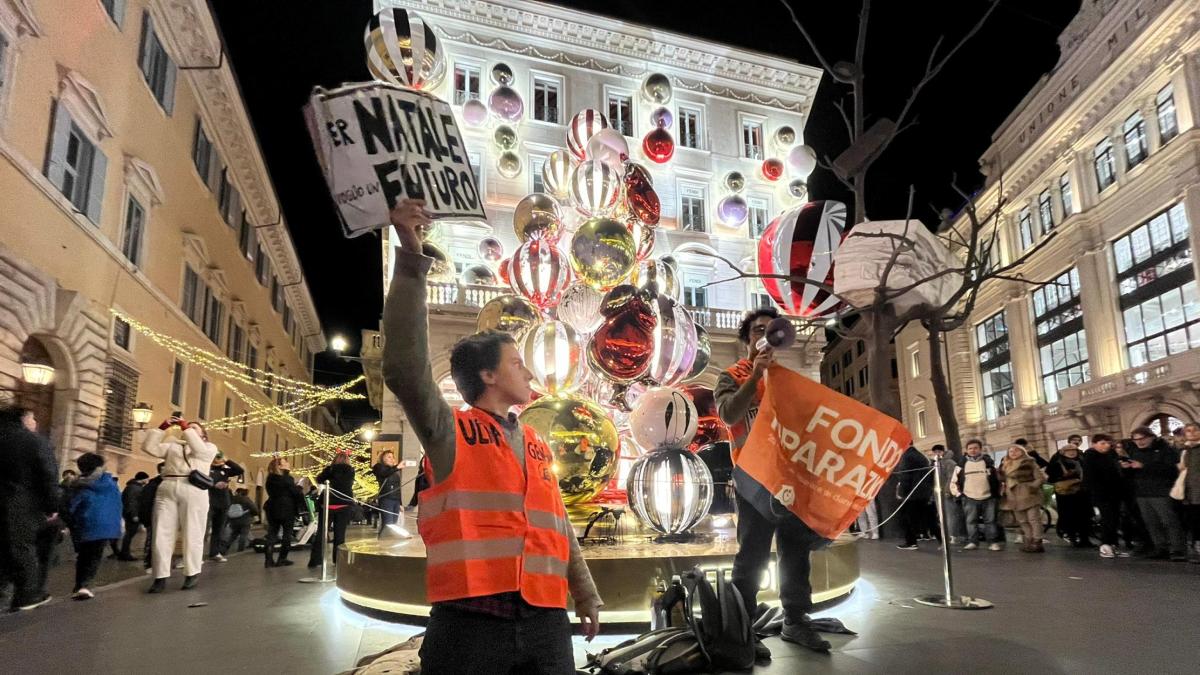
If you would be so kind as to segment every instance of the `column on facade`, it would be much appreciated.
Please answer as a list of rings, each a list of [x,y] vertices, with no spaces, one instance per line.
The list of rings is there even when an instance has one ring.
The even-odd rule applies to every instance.
[[[947,357],[951,394],[954,401],[954,414],[961,424],[976,422],[983,417],[978,384],[979,373],[978,360],[970,339],[971,331],[970,326],[963,326],[946,334],[944,348]]]
[[[1189,231],[1188,235],[1192,253],[1192,261],[1194,278],[1200,280],[1200,255],[1197,255],[1200,244],[1200,185],[1192,184],[1185,189],[1183,202],[1186,216],[1189,222]]]
[[[1123,183],[1129,170],[1128,159],[1125,152],[1123,125],[1124,120],[1122,117],[1109,131],[1108,136],[1111,141],[1114,164],[1115,182],[1119,183]]]
[[[1162,146],[1161,135],[1157,114],[1156,97],[1156,92],[1152,92],[1142,100],[1139,108],[1145,124],[1148,156],[1154,156]]]
[[[1030,318],[1028,289],[1020,289],[1005,305],[1005,315],[1008,331],[1011,367],[1015,391],[1015,402],[1020,407],[1040,405],[1042,398],[1042,392],[1038,362],[1038,352],[1032,322]]]
[[[1177,74],[1171,79],[1174,85],[1177,121],[1181,131],[1194,127],[1200,114],[1200,51],[1194,51],[1185,55],[1182,60],[1183,66]]]
[[[1098,248],[1088,250],[1077,261],[1081,287],[1080,294],[1091,375],[1093,379],[1108,376],[1123,370],[1122,346],[1122,329],[1117,301],[1115,296],[1114,273],[1110,267],[1105,245],[1101,244]]]

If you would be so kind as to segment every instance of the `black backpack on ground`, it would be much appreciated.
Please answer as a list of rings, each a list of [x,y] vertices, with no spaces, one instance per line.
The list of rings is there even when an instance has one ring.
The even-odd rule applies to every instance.
[[[615,675],[675,675],[689,673],[704,673],[750,669],[755,661],[755,638],[749,616],[737,588],[718,571],[715,588],[699,568],[695,568],[677,581],[657,600],[653,609],[656,626],[663,626],[590,657],[587,666],[593,672]],[[695,613],[697,602],[700,610],[699,616]]]

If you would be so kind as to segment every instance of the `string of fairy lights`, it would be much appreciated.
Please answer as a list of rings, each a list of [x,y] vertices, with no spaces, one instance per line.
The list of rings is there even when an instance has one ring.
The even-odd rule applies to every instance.
[[[300,420],[298,416],[331,400],[361,400],[366,396],[350,391],[366,379],[363,375],[335,387],[321,386],[255,368],[158,331],[113,308],[111,313],[127,323],[130,327],[186,364],[202,369],[222,378],[227,389],[243,402],[246,412],[207,421],[204,427],[210,431],[230,431],[261,425],[272,425],[284,432],[300,437],[307,445],[284,450],[252,453],[253,458],[287,458],[310,457],[317,461],[315,465],[291,469],[294,476],[312,478],[340,452],[349,454],[350,464],[355,470],[355,498],[366,500],[378,492],[378,484],[371,471],[369,462],[357,458],[363,456],[369,457],[370,445],[360,440],[356,431],[335,435],[320,431]],[[262,403],[237,384],[272,391],[283,392],[285,400],[283,404]]]

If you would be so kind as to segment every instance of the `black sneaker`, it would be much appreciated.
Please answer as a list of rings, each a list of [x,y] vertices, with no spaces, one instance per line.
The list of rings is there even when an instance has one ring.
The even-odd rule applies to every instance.
[[[193,588],[198,584],[198,580],[199,574],[184,577],[185,578],[181,590],[189,590]]]
[[[16,607],[16,610],[21,611],[29,611],[46,604],[52,599],[50,595],[42,595],[39,599],[33,601]]]
[[[919,545],[915,544],[908,545],[902,544],[896,546],[897,549],[902,550],[919,550]]]
[[[291,566],[295,564],[293,561],[286,559],[282,559],[276,562],[276,566]]]
[[[165,591],[165,586],[166,578],[156,578],[147,591],[147,593],[152,594],[161,593]]]
[[[814,651],[828,653],[831,648],[831,644],[823,638],[807,624],[797,623],[789,624],[785,623],[782,630],[781,637],[785,641],[800,645]]]

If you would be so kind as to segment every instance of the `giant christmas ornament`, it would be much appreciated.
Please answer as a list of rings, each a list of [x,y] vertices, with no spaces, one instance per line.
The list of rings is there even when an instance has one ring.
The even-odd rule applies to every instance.
[[[669,77],[661,73],[653,73],[644,80],[642,86],[642,95],[647,101],[656,105],[664,105],[670,102],[673,92]]]
[[[607,218],[598,217],[585,221],[574,234],[570,243],[569,255],[572,268],[580,280],[601,291],[606,291],[614,287],[627,278],[636,260],[635,242],[627,226],[621,222]]]
[[[597,131],[589,140],[586,147],[586,154],[589,159],[603,163],[609,166],[619,173],[623,170],[623,165],[629,157],[629,148],[624,136],[616,129],[609,128]]]
[[[518,154],[512,151],[505,151],[498,156],[496,163],[496,167],[499,174],[503,177],[509,179],[514,178],[520,174],[522,169],[522,163]]]
[[[698,419],[696,433],[688,447],[692,452],[696,452],[705,447],[721,441],[733,442],[732,434],[727,425],[720,419],[712,389],[698,384],[694,384],[683,387],[683,391],[691,398],[696,407]]]
[[[841,300],[827,291],[803,282],[809,280],[832,286],[834,278],[834,255],[845,235],[846,207],[844,203],[828,200],[807,203],[783,213],[769,224],[759,239],[757,260],[759,273],[766,275],[789,275],[797,281],[769,278],[762,278],[763,287],[782,310],[789,314],[807,317],[818,317],[836,312]]]
[[[586,151],[588,142],[594,134],[602,129],[610,128],[607,118],[601,112],[591,109],[584,109],[575,115],[567,126],[566,139],[568,149],[576,159],[581,160],[586,159]]]
[[[556,309],[558,318],[574,328],[578,333],[589,334],[599,327],[604,318],[600,311],[603,298],[603,294],[587,284],[580,282],[574,282],[564,293]]]
[[[477,317],[476,329],[479,331],[496,330],[515,335],[536,323],[540,317],[538,310],[533,304],[526,299],[515,295],[506,294],[494,298],[482,307]]]
[[[731,171],[724,177],[724,185],[731,193],[738,194],[745,188],[745,177],[741,172],[735,171]]]
[[[707,515],[712,503],[714,487],[712,477],[705,463],[695,453],[679,449],[669,449],[646,454],[634,461],[629,470],[626,488],[630,508],[644,524],[660,534],[672,537],[687,533]]]
[[[570,154],[564,150],[554,150],[543,163],[542,170],[543,183],[547,191],[560,201],[566,200],[569,195],[571,173],[574,165]]]
[[[749,212],[749,208],[746,200],[739,195],[733,194],[725,197],[720,200],[717,207],[718,217],[723,224],[728,227],[736,227],[745,222],[748,217]]]
[[[485,104],[477,99],[470,99],[463,103],[462,110],[463,118],[467,125],[474,127],[482,126],[487,120],[488,114],[488,110]]]
[[[634,440],[639,446],[648,451],[684,447],[690,443],[695,433],[697,420],[697,412],[692,399],[681,390],[670,387],[655,387],[648,390],[638,398],[630,419],[630,427]]]
[[[647,225],[643,223],[635,218],[631,218],[627,223],[630,231],[634,239],[636,248],[636,258],[639,262],[645,260],[653,254],[656,238],[656,228]]]
[[[569,395],[543,396],[528,406],[518,415],[520,422],[533,428],[548,445],[553,456],[553,464],[564,502],[568,505],[587,503],[604,489],[616,469],[619,444],[617,428],[600,406],[583,398]]]
[[[557,241],[561,233],[561,212],[558,202],[550,195],[543,193],[530,193],[517,204],[513,214],[513,226],[518,240],[523,242],[533,239],[546,239],[550,241]]]
[[[815,152],[812,148],[806,145],[800,145],[793,148],[789,152],[787,157],[789,166],[793,175],[796,177],[806,179],[816,167],[817,160]]]
[[[660,128],[649,131],[643,140],[642,149],[647,158],[656,163],[662,164],[670,160],[674,153],[675,145],[670,132],[665,128]]]
[[[422,255],[434,259],[427,276],[427,280],[438,282],[448,282],[453,283],[456,279],[454,267],[448,255],[435,244],[429,241],[422,241]]]
[[[630,383],[642,377],[648,369],[653,356],[654,340],[654,330],[657,323],[657,315],[653,305],[657,299],[629,284],[616,287],[606,295],[601,308],[604,319],[589,341],[587,355],[589,368],[618,383]]]
[[[533,327],[525,331],[520,349],[524,363],[534,376],[532,386],[539,393],[553,395],[571,391],[577,386],[581,359],[581,349],[574,329],[565,322],[552,320]]]
[[[574,169],[571,176],[570,196],[572,203],[579,212],[587,216],[598,216],[610,214],[616,206],[621,192],[621,180],[617,170],[600,161],[589,160],[579,163]]]
[[[782,177],[784,170],[784,166],[782,161],[776,158],[767,158],[762,165],[762,174],[764,178],[770,181],[775,181]]]
[[[510,273],[511,263],[511,258],[505,258],[500,261],[497,272],[502,284],[511,286],[511,277]]]
[[[706,329],[699,324],[695,324],[696,338],[696,354],[691,371],[687,375],[686,380],[694,379],[703,373],[710,363],[712,350],[710,337]]]
[[[630,276],[630,283],[641,290],[645,290],[654,295],[662,294],[677,300],[681,298],[682,286],[679,282],[677,271],[675,267],[660,260],[652,259],[638,261]]]
[[[664,107],[660,107],[651,112],[650,119],[651,124],[656,128],[668,129],[672,127],[673,123],[673,115],[669,108]]]
[[[504,257],[504,249],[503,245],[497,238],[488,236],[482,239],[478,246],[478,253],[481,259],[489,263],[494,264],[499,263]]]
[[[654,226],[658,224],[661,216],[661,202],[653,186],[650,174],[643,166],[630,162],[625,166],[624,185],[624,196],[625,204],[630,213],[639,221],[649,226]]]
[[[523,115],[523,102],[518,92],[509,86],[501,85],[494,89],[489,96],[488,107],[497,118],[505,122],[514,123],[519,121]]]
[[[647,373],[647,380],[660,385],[673,385],[679,383],[689,374],[694,363],[697,339],[694,322],[690,314],[683,305],[664,295],[660,294],[655,305],[657,313],[657,321],[654,333],[654,355]]]
[[[774,138],[777,145],[782,149],[788,149],[795,141],[796,137],[796,133],[793,127],[785,125],[778,128],[775,133]]]
[[[494,83],[506,86],[511,85],[513,81],[513,72],[510,66],[502,62],[494,65],[490,74]]]
[[[478,285],[496,285],[496,275],[487,265],[478,264],[467,267],[461,275],[462,283],[467,286]]]
[[[571,280],[569,265],[563,259],[563,255],[552,241],[541,239],[532,239],[521,245],[514,254],[510,272],[512,287],[539,308],[545,310],[555,306]]]
[[[507,124],[502,124],[497,126],[493,134],[493,141],[500,150],[505,151],[512,150],[517,147],[519,140],[515,129]]]
[[[367,25],[364,36],[368,69],[374,78],[393,84],[419,90],[428,90],[436,87],[445,75],[445,65],[440,42],[431,25],[415,12],[398,8],[386,8],[374,15]]]
[[[808,190],[807,185],[804,179],[797,178],[790,181],[787,187],[789,195],[794,198],[804,200],[808,195]]]

